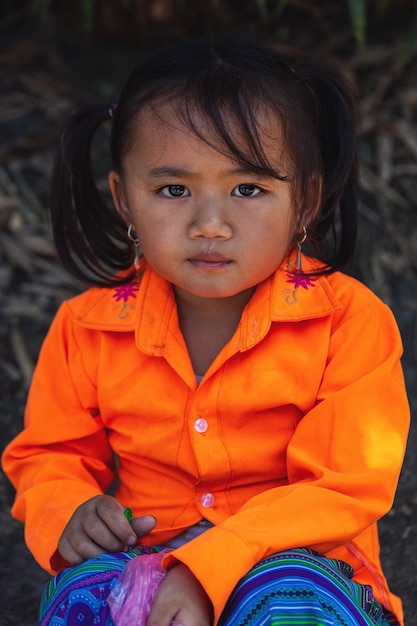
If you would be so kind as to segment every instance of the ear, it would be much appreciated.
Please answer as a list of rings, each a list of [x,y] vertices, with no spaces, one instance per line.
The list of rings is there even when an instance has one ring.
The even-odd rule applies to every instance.
[[[127,226],[129,224],[133,221],[132,220],[128,206],[125,190],[120,174],[114,170],[111,170],[108,176],[108,182],[114,205],[118,213]]]

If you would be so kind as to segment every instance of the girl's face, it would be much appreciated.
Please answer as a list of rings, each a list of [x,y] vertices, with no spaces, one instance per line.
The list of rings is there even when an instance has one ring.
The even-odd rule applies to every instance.
[[[126,224],[134,224],[145,258],[158,273],[173,284],[177,298],[196,298],[201,305],[209,299],[225,299],[239,294],[249,299],[256,285],[272,274],[279,266],[291,248],[296,222],[296,210],[293,204],[291,183],[245,170],[237,161],[211,147],[186,128],[169,107],[160,105],[157,116],[148,108],[139,114],[133,147],[124,159],[122,173],[111,172],[109,178],[111,190],[116,207]],[[265,114],[261,118],[265,135],[264,148],[267,157],[281,174],[291,176],[291,164],[283,162],[284,146],[278,121]]]

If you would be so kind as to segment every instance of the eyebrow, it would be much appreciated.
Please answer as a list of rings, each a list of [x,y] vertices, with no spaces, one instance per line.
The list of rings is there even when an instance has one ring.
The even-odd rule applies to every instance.
[[[153,168],[148,172],[149,176],[156,178],[173,177],[185,177],[194,176],[196,175],[192,172],[179,167],[171,166],[162,166]]]
[[[191,171],[177,166],[160,166],[151,169],[148,173],[151,178],[162,178],[171,177],[176,178],[189,177],[193,177],[197,176],[197,173]],[[224,171],[225,176],[234,175],[250,175],[251,177],[262,178],[270,178],[269,174],[262,174],[255,172],[249,168],[247,168],[240,166],[235,167]]]

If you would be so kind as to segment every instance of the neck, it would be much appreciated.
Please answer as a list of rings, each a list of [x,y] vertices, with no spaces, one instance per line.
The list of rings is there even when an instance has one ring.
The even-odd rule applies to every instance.
[[[228,298],[200,298],[176,288],[176,295],[179,323],[187,347],[195,374],[204,375],[216,357],[233,336],[239,323],[244,308],[251,297],[255,288],[240,293]]]

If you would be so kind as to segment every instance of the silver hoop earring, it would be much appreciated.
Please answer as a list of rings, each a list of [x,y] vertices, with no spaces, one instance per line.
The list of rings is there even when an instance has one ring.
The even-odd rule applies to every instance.
[[[133,243],[134,249],[134,258],[133,265],[136,271],[139,271],[140,267],[140,241],[133,233],[134,226],[132,222],[128,228],[127,233],[128,239]]]
[[[301,237],[297,242],[296,247],[297,245],[297,251],[296,268],[297,272],[302,272],[302,263],[301,258],[302,248],[302,244],[306,241],[307,237],[307,231],[305,226],[301,226]]]

